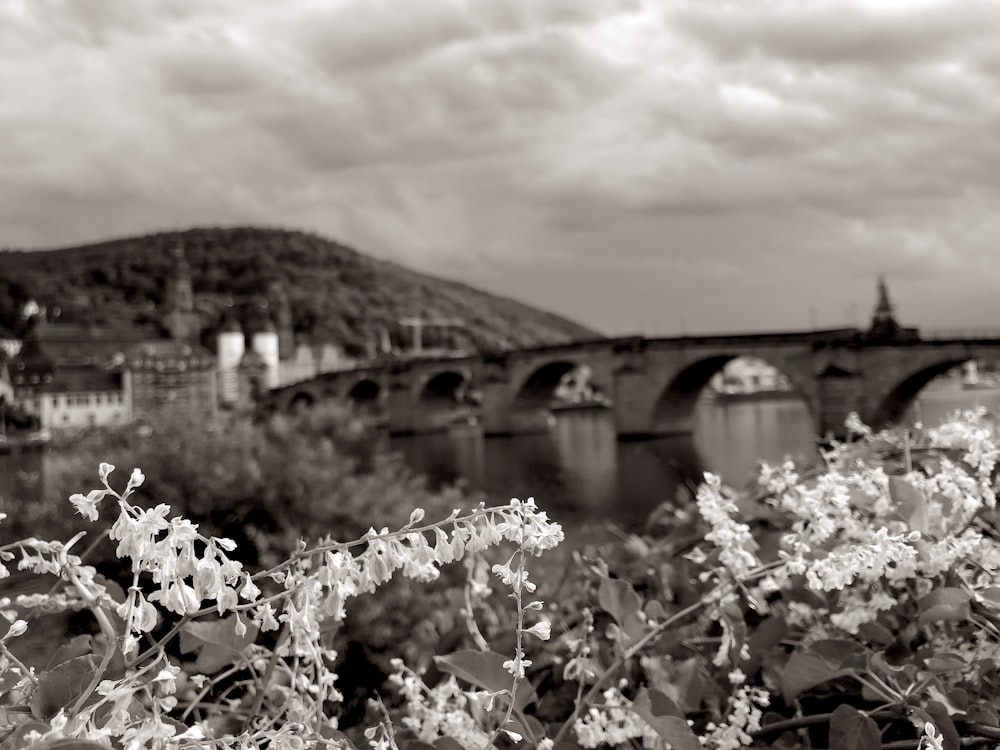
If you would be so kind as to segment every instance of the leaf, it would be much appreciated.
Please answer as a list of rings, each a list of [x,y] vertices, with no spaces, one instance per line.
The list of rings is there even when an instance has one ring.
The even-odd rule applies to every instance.
[[[923,493],[901,477],[889,476],[889,488],[890,496],[897,506],[896,510],[900,518],[913,530],[926,534],[928,530],[928,524],[927,501]]]
[[[1000,719],[995,708],[987,703],[978,703],[971,705],[966,713],[966,721],[970,723],[978,723],[993,727],[1000,727]]]
[[[90,740],[69,738],[62,738],[45,742],[38,746],[38,750],[107,750],[106,746]]]
[[[94,582],[105,587],[109,596],[118,604],[123,604],[126,600],[126,595],[120,584],[113,580],[107,578],[99,573],[94,576]]]
[[[97,660],[92,654],[71,659],[42,674],[32,696],[31,707],[32,714],[38,719],[49,719],[62,709],[71,707],[89,686],[99,665]]]
[[[618,624],[624,628],[629,620],[635,616],[641,609],[641,599],[627,580],[606,578],[602,582],[598,592],[598,600],[601,607],[613,617]]]
[[[978,597],[984,602],[994,607],[1000,607],[1000,587],[991,587],[978,592]]]
[[[663,693],[659,691],[642,688],[636,696],[631,708],[638,715],[665,741],[676,750],[701,750],[702,745],[675,703]]]
[[[863,715],[854,707],[842,704],[832,713],[830,721],[830,750],[870,750],[881,746],[881,737],[877,724],[870,718]]]
[[[348,748],[351,750],[356,750],[355,746],[348,736],[339,730],[333,729],[324,724],[320,727],[319,732],[320,736],[324,739],[342,743],[343,746]]]
[[[895,636],[890,630],[880,623],[875,621],[860,623],[858,630],[859,635],[869,642],[883,648],[887,647],[895,641]]]
[[[59,647],[52,656],[48,664],[49,669],[72,659],[92,653],[93,649],[93,639],[91,635],[80,635],[73,638],[68,642]]]
[[[481,651],[465,649],[446,656],[435,656],[434,659],[439,669],[460,678],[473,685],[482,689],[494,692],[510,689],[513,683],[513,676],[502,665],[509,658],[492,651]],[[527,705],[537,700],[537,694],[529,681],[523,680],[519,686],[515,701],[515,709],[522,710]]]
[[[787,635],[788,629],[787,624],[783,617],[768,617],[759,623],[749,639],[748,644],[751,658],[743,663],[742,670],[750,676],[757,671],[772,648],[778,644]]]
[[[952,587],[944,587],[932,591],[920,599],[918,604],[920,612],[919,619],[919,625],[925,625],[931,622],[969,619],[970,611],[970,594],[963,589]]]
[[[964,668],[968,665],[965,659],[958,655],[949,652],[939,653],[925,660],[926,669],[934,673],[944,673]]]
[[[244,649],[255,641],[259,629],[253,622],[247,626],[247,632],[242,636],[238,636],[235,631],[236,614],[220,620],[203,622],[189,622],[181,629],[179,646],[182,654],[197,652],[195,667],[200,673],[208,675],[216,673],[223,668],[238,661],[242,656]]]
[[[859,644],[849,641],[826,640],[814,642],[808,649],[795,649],[785,666],[782,676],[782,689],[785,700],[789,703],[806,690],[839,677],[853,673],[865,665],[864,650]]]
[[[449,736],[446,736],[436,739],[432,746],[438,750],[465,750],[465,748],[456,740]]]
[[[932,723],[943,736],[943,744],[944,750],[959,750],[961,743],[961,739],[945,707],[937,701],[928,701],[926,708],[915,707],[911,708],[911,720],[917,729],[919,733],[923,733],[924,725],[928,722]]]

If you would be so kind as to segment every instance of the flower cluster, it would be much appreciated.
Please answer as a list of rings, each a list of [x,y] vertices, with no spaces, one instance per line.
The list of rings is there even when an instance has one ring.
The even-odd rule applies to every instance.
[[[697,491],[697,506],[702,517],[711,527],[710,531],[705,535],[705,539],[713,543],[720,549],[719,560],[728,571],[737,579],[745,578],[760,562],[755,554],[758,548],[748,525],[734,520],[733,516],[738,510],[730,491],[722,486],[719,476],[706,472],[704,482]]]
[[[753,741],[749,733],[760,729],[763,711],[770,703],[769,693],[765,690],[749,686],[743,686],[730,698],[728,720],[720,725],[709,725],[710,735],[702,742],[715,750],[739,750],[750,745]]]
[[[69,551],[83,533],[66,544],[29,539],[19,542],[21,569],[58,576],[66,583],[64,591],[6,599],[1,613],[13,624],[0,642],[0,666],[19,674],[21,688],[30,694],[40,681],[11,655],[5,643],[25,632],[27,625],[18,615],[29,606],[90,608],[97,617],[103,633],[102,649],[84,657],[92,674],[47,723],[47,728],[25,736],[41,746],[69,737],[133,747],[193,747],[208,739],[221,748],[279,747],[303,748],[336,729],[325,707],[339,700],[333,668],[337,654],[329,645],[330,624],[343,620],[347,599],[376,589],[398,572],[417,581],[433,581],[444,565],[506,542],[517,544],[517,553],[495,571],[513,590],[518,602],[517,650],[509,668],[515,673],[509,693],[510,706],[526,665],[521,640],[524,633],[545,640],[552,630],[546,619],[527,626],[524,613],[542,609],[540,602],[521,602],[521,594],[535,589],[526,574],[525,559],[558,545],[564,534],[530,499],[488,509],[483,505],[464,516],[457,509],[444,521],[422,525],[423,510],[415,510],[402,530],[372,529],[360,539],[346,543],[325,539],[311,546],[303,542],[287,561],[253,575],[229,555],[237,548],[231,540],[204,535],[187,518],[171,517],[169,505],[142,507],[131,500],[145,476],[134,469],[123,492],[114,491],[109,481],[115,466],[104,463],[98,471],[103,488],[69,498],[75,510],[92,522],[100,518],[104,501],[114,499],[118,513],[108,537],[118,542],[117,555],[130,561],[133,579],[122,601],[114,598],[89,566]],[[453,713],[437,731],[475,741],[490,739],[488,728],[477,727],[469,712]],[[188,676],[164,648],[178,634],[182,652],[194,650],[207,673]],[[437,704],[461,708],[466,697],[444,683],[435,688]],[[229,724],[218,724],[227,709],[245,713],[243,733],[227,734]],[[149,635],[172,614],[181,619],[156,642]],[[258,632],[281,630],[271,647],[255,643]],[[204,700],[217,691],[235,695],[214,706]],[[390,732],[371,735],[374,743],[393,743]],[[510,709],[494,730],[509,732]],[[413,720],[430,727],[431,713]],[[2,560],[12,560],[12,552],[5,547]],[[143,636],[150,646],[137,654]],[[330,746],[348,746],[336,739]],[[175,719],[189,718],[186,727]]]
[[[577,719],[573,727],[581,747],[586,748],[597,748],[603,744],[617,746],[638,739],[645,748],[663,747],[659,737],[653,729],[630,708],[631,702],[621,693],[621,687],[627,687],[627,683],[609,687],[602,692],[603,704],[590,706],[584,715]]]

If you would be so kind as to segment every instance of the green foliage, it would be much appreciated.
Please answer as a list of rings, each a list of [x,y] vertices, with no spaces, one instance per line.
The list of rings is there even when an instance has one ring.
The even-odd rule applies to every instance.
[[[149,235],[57,250],[0,252],[0,293],[0,301],[0,328],[18,328],[21,303],[30,296],[48,308],[60,307],[64,320],[95,323],[148,322],[152,306],[162,311],[172,270],[169,251],[181,243],[191,268],[196,305],[208,327],[217,325],[223,314],[236,314],[246,324],[256,323],[266,303],[273,304],[272,287],[278,281],[289,296],[294,329],[317,340],[337,343],[354,355],[362,354],[383,328],[391,331],[395,342],[402,342],[409,333],[398,325],[401,318],[413,316],[462,318],[469,328],[455,344],[492,349],[506,342],[529,345],[595,337],[594,333],[564,319],[517,302],[478,291],[466,285],[413,272],[398,265],[372,259],[338,243],[301,232],[272,229],[236,228],[228,229],[198,229]],[[427,330],[424,342],[434,345],[435,332]]]
[[[402,523],[415,506],[432,512],[448,510],[463,502],[456,491],[431,492],[422,477],[412,472],[399,456],[386,452],[378,434],[363,420],[344,407],[330,403],[295,415],[276,414],[261,424],[242,414],[223,415],[219,422],[207,425],[186,414],[166,415],[154,425],[95,429],[50,455],[44,516],[35,515],[31,521],[70,536],[80,525],[67,518],[60,502],[86,483],[93,466],[103,461],[119,466],[143,466],[146,493],[213,533],[230,536],[239,542],[244,555],[253,554],[247,562],[274,562],[290,553],[299,538],[316,538],[329,534],[346,538],[364,534],[374,517],[389,525]],[[31,533],[17,524],[14,512],[10,529],[0,525],[0,534]]]

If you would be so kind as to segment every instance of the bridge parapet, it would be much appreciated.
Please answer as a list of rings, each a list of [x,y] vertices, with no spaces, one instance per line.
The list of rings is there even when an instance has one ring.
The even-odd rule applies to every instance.
[[[389,411],[389,424],[414,432],[444,422],[449,412],[477,409],[484,431],[503,434],[545,425],[561,376],[575,368],[586,369],[594,389],[607,397],[619,435],[653,435],[688,429],[696,396],[716,371],[734,357],[759,357],[787,376],[813,413],[820,433],[840,430],[847,413],[855,411],[871,424],[900,417],[921,387],[937,374],[973,358],[1000,359],[1000,330],[976,329],[937,331],[924,336],[908,335],[877,341],[856,327],[824,330],[650,338],[639,336],[599,339],[526,349],[486,352],[475,356],[426,358],[373,363],[276,389],[267,396],[273,409],[291,408],[296,400],[314,403],[320,399],[352,397],[361,381],[380,397],[367,401]]]

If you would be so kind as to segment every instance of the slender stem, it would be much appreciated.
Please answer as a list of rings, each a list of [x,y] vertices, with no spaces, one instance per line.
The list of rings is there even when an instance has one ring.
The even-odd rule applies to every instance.
[[[517,620],[515,634],[515,645],[514,672],[512,686],[510,690],[507,709],[503,718],[485,744],[482,750],[489,750],[510,721],[515,709],[515,704],[518,687],[524,678],[523,653],[523,638],[524,610],[522,603],[522,592],[525,582],[524,526],[522,522],[520,530],[520,545],[517,553],[518,559],[517,579],[515,583],[513,595],[515,599],[517,611]],[[525,730],[529,731],[526,723],[523,722]]]
[[[29,667],[28,667],[10,651],[5,642],[0,641],[0,651],[20,670],[24,677],[30,681],[34,685],[38,685],[38,680],[34,675]]]
[[[263,701],[276,667],[278,659],[278,653],[282,644],[290,635],[290,625],[287,621],[283,626],[277,638],[264,674],[262,678],[257,682],[256,687],[257,692],[250,713],[251,717],[259,714]]]
[[[740,581],[731,580],[718,584],[709,595],[673,615],[650,631],[627,650],[614,659],[612,663],[597,679],[581,701],[577,701],[569,718],[565,721],[554,739],[554,745],[558,746],[585,706],[591,702],[611,675],[649,643],[655,640],[669,628],[693,614],[714,600],[713,594],[721,594],[729,589],[760,577],[771,570],[784,564],[784,561],[777,561],[760,567]]]
[[[768,723],[760,729],[749,733],[752,738],[759,738],[778,733],[797,729],[817,724],[827,723],[832,717],[833,713],[822,713],[792,718]],[[866,712],[869,717],[883,712],[898,711],[898,706],[894,704],[886,704]]]

